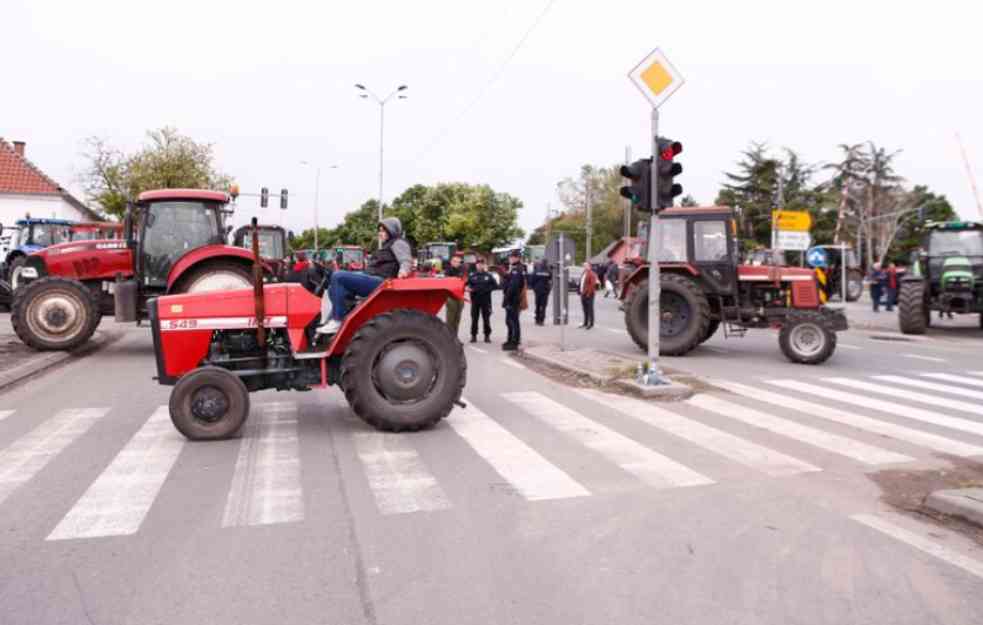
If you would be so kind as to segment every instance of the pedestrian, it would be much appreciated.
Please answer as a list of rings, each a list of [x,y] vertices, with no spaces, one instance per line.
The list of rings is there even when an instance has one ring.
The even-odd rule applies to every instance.
[[[534,271],[530,279],[535,297],[535,322],[537,326],[541,326],[545,325],[545,320],[546,310],[552,286],[551,280],[552,278],[547,261],[542,259],[534,265]]]
[[[589,262],[584,262],[584,270],[580,282],[580,294],[583,311],[584,322],[578,327],[585,329],[591,329],[594,324],[594,298],[599,282],[597,275],[593,271]]]
[[[891,313],[897,302],[898,288],[898,279],[897,268],[894,262],[890,262],[885,272],[886,276],[886,311]]]
[[[448,297],[446,303],[446,323],[456,338],[459,332],[459,327],[464,303],[454,297]],[[450,260],[445,272],[445,276],[449,278],[457,278],[463,281],[465,277],[462,265],[463,259],[461,255],[455,254]]]
[[[870,282],[870,291],[874,313],[879,312],[880,302],[884,292],[887,278],[885,273],[882,269],[880,263],[874,263],[868,278]]]
[[[479,314],[482,318],[483,326],[484,342],[489,344],[492,330],[490,320],[492,309],[491,294],[497,287],[495,279],[487,269],[486,260],[478,258],[475,264],[475,268],[467,278],[466,289],[470,294],[471,306],[470,310],[471,314],[471,343],[477,342]]]
[[[504,351],[516,351],[521,343],[520,313],[525,295],[526,283],[526,277],[519,250],[511,250],[508,259],[509,266],[503,282],[503,300],[502,305],[506,312],[506,322],[508,333],[506,342],[501,346]]]

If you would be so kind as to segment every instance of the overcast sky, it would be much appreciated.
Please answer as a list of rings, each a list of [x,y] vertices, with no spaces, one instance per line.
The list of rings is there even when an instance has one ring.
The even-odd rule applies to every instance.
[[[386,105],[385,197],[387,201],[411,184],[447,181],[487,183],[524,201],[520,224],[528,230],[542,222],[548,201],[556,207],[555,184],[587,162],[605,166],[621,160],[628,144],[636,157],[647,155],[649,140],[648,106],[625,74],[654,47],[661,47],[688,81],[662,108],[663,133],[684,142],[682,185],[702,203],[711,203],[724,176],[751,140],[795,148],[810,162],[835,160],[837,143],[873,141],[890,149],[903,149],[896,168],[909,180],[945,194],[964,217],[976,217],[975,204],[954,135],[959,130],[976,172],[983,172],[983,41],[979,8],[969,1],[885,2],[869,0],[668,2],[555,0],[509,64],[504,62],[549,3],[545,0],[410,0],[394,1],[110,0],[2,0],[0,137],[27,141],[28,156],[62,184],[77,192],[83,138],[98,134],[124,150],[138,147],[146,130],[171,124],[195,139],[215,143],[218,164],[247,190],[290,188],[291,204],[283,222],[296,230],[312,225],[314,173],[298,161],[321,163],[320,217],[322,226],[334,225],[347,210],[378,194],[379,106],[358,98],[353,83],[363,83],[382,95],[405,82],[409,98]],[[256,199],[241,200],[239,222],[257,214],[268,222],[280,219],[277,208],[261,213]]]

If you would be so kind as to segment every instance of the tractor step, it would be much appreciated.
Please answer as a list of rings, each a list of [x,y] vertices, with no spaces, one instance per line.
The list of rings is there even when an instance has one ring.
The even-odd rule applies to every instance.
[[[735,337],[739,338],[743,338],[748,328],[744,326],[740,326],[729,323],[724,323],[724,334],[725,338]]]
[[[324,358],[328,356],[329,351],[321,351],[319,352],[301,352],[294,354],[294,359],[299,360],[303,360]]]

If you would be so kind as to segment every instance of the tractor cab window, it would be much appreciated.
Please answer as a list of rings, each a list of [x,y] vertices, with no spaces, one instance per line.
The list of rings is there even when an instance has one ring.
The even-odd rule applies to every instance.
[[[660,262],[688,262],[686,234],[686,219],[676,219],[665,219],[661,221],[659,225],[662,231],[661,235],[661,249],[659,257]]]
[[[223,242],[219,213],[213,206],[204,203],[192,201],[168,201],[151,203],[144,213],[141,260],[143,264],[145,284],[152,286],[166,286],[167,278],[171,268],[178,259],[190,250],[211,244]]]
[[[68,228],[60,225],[46,224],[36,224],[24,229],[25,232],[29,231],[29,239],[25,243],[46,247],[71,240]]]
[[[258,234],[258,241],[260,257],[270,259],[278,259],[286,257],[282,239],[278,231],[261,229]],[[248,243],[251,248],[251,238]]]
[[[934,257],[947,256],[965,256],[976,257],[983,256],[983,230],[964,230],[960,231],[948,230],[938,230],[931,233],[929,243],[930,255]]]
[[[695,221],[694,226],[694,256],[696,262],[718,262],[728,260],[726,224],[724,221]]]
[[[343,249],[340,251],[341,263],[346,266],[353,263],[358,264],[362,263],[363,259],[363,254],[361,250],[357,249]]]

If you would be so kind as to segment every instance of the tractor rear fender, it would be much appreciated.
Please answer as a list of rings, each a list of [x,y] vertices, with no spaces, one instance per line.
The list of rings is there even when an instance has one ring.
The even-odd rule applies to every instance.
[[[628,297],[639,282],[648,280],[649,274],[649,265],[645,264],[636,268],[625,280],[620,296],[621,301],[627,301]],[[700,275],[699,269],[688,263],[660,263],[660,273],[679,273],[688,274],[695,277]]]
[[[219,260],[239,263],[247,267],[251,267],[254,259],[251,250],[225,245],[211,245],[189,250],[175,262],[170,271],[167,282],[167,289],[169,293],[174,286],[189,270],[206,262]],[[271,273],[270,267],[262,262],[264,273]]]

